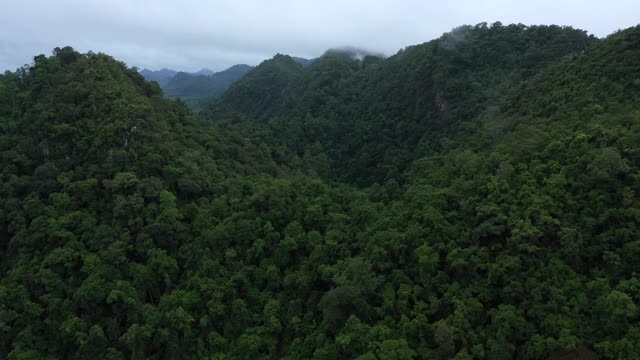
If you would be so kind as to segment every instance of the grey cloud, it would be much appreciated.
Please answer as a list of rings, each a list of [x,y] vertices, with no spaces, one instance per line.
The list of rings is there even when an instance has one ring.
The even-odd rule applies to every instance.
[[[351,0],[328,0],[320,1],[286,0],[261,1],[257,0],[180,1],[162,0],[57,0],[10,0],[1,6],[0,19],[0,69],[13,69],[30,62],[33,56],[41,53],[48,54],[54,47],[70,45],[81,51],[105,52],[133,66],[157,69],[164,67],[192,71],[204,67],[219,70],[237,63],[256,64],[276,53],[284,53],[304,57],[316,57],[328,49],[348,45],[380,52],[389,55],[406,46],[428,41],[459,25],[489,22],[572,25],[602,37],[616,30],[637,24],[640,4],[634,0],[588,1],[567,0],[514,1],[500,0],[480,1],[464,0],[437,1],[419,0]]]

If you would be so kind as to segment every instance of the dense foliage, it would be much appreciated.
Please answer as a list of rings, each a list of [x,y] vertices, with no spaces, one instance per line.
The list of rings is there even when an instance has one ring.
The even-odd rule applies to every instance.
[[[182,103],[164,99],[157,83],[147,83],[137,72],[103,54],[79,54],[70,48],[56,49],[52,57],[38,56],[30,67],[0,77],[0,357],[11,359],[258,359],[275,358],[298,359],[543,359],[577,355],[617,359],[640,359],[640,281],[637,276],[640,247],[640,26],[598,40],[572,28],[481,25],[460,28],[434,41],[403,50],[389,59],[370,57],[358,60],[330,53],[305,68],[289,56],[279,55],[244,76],[201,116],[195,115]]]

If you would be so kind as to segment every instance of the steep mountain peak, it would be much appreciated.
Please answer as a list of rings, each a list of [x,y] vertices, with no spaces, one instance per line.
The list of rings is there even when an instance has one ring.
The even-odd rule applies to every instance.
[[[175,76],[179,72],[174,70],[165,68],[156,71],[147,69],[146,68],[138,72],[148,81],[156,81],[161,87],[167,84],[171,78]]]
[[[275,112],[277,107],[282,106],[284,90],[304,72],[303,66],[290,56],[282,54],[277,54],[272,58],[264,61],[236,82],[220,97],[225,99],[217,101],[210,106],[210,110],[217,114],[223,111],[236,111],[233,109],[240,109],[244,112],[253,114],[257,117],[267,117]]]
[[[277,65],[285,68],[289,67],[297,69],[301,69],[302,65],[291,56],[289,55],[277,53],[270,59],[264,61],[260,64],[258,68]]]

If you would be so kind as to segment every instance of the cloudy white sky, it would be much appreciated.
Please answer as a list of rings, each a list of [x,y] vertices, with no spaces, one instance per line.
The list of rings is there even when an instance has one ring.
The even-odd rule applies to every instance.
[[[154,69],[167,68],[191,71],[206,67],[218,71],[237,63],[256,64],[277,52],[304,57],[316,57],[329,48],[350,45],[392,54],[401,48],[433,39],[459,25],[486,22],[571,25],[602,37],[615,31],[640,23],[640,0],[525,0],[437,0],[320,0],[316,1],[294,0],[0,0],[0,71],[11,70],[30,62],[35,54],[50,54],[53,47],[70,45],[81,51],[105,52],[132,66]]]

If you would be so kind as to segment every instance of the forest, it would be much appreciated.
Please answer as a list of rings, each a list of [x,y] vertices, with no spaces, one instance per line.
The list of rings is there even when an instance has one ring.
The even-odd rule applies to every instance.
[[[330,51],[308,65],[281,53],[253,68],[196,114],[183,100],[169,99],[156,81],[147,82],[137,70],[103,53],[80,53],[70,47],[55,48],[50,56],[37,55],[30,65],[0,75],[0,358],[9,360],[98,359],[360,359],[640,359],[640,25],[598,38],[574,27],[509,25],[498,23],[461,26],[432,41],[402,49],[390,58],[367,56],[361,59]]]

